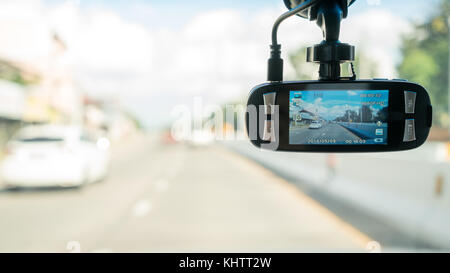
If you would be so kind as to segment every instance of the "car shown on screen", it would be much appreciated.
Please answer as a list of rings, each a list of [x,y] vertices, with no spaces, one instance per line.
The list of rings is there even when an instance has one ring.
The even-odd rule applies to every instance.
[[[322,128],[322,124],[318,121],[312,121],[309,126],[309,129],[318,129]]]
[[[28,126],[23,128],[8,142],[5,156],[0,167],[0,182],[9,187],[77,187],[103,179],[107,174],[109,162],[109,140],[103,137],[95,140],[78,127],[68,126],[40,125],[38,126]]]

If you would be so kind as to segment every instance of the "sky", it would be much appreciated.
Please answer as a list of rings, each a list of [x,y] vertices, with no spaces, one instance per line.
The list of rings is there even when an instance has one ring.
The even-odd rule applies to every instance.
[[[275,18],[286,10],[281,0],[216,1],[196,0],[192,1],[97,0],[2,0],[0,5],[0,56],[39,63],[49,55],[49,33],[57,32],[66,43],[68,49],[67,60],[77,85],[84,92],[99,98],[116,98],[146,126],[151,128],[167,125],[175,118],[170,111],[177,105],[183,104],[192,107],[194,97],[200,97],[204,104],[221,104],[244,99],[253,86],[265,81],[267,59],[271,28]],[[358,0],[349,10],[350,17],[343,21],[340,40],[356,45],[356,48],[370,53],[370,57],[379,63],[380,77],[392,78],[396,76],[395,67],[399,60],[400,36],[412,30],[412,23],[421,21],[432,11],[431,5],[438,0],[421,1],[417,0]],[[279,39],[283,46],[283,57],[286,63],[285,74],[292,77],[294,71],[286,55],[302,46],[309,46],[321,41],[322,37],[320,30],[315,24],[300,18],[290,18],[280,28]]]
[[[188,21],[193,14],[204,12],[209,10],[226,9],[232,9],[239,10],[245,13],[250,14],[256,11],[267,9],[275,9],[284,8],[284,3],[280,0],[193,0],[189,1],[181,0],[111,0],[72,0],[85,9],[96,8],[109,9],[117,12],[129,19],[154,26],[156,25],[165,26],[179,26]],[[430,4],[437,3],[439,0],[429,0],[425,1],[413,0],[357,0],[352,6],[350,12],[357,13],[364,12],[374,7],[386,8],[391,10],[401,17],[413,19],[421,19],[431,11]],[[66,1],[62,0],[45,0],[46,3],[53,4],[57,4]]]

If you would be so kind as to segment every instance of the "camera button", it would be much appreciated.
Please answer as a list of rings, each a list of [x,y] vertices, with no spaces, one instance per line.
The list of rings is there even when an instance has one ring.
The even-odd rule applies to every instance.
[[[275,105],[276,95],[275,91],[270,93],[267,93],[263,95],[264,103],[265,114],[267,115],[269,114],[273,114],[274,111],[272,106]]]
[[[403,142],[410,142],[416,140],[415,131],[415,120],[413,119],[406,119],[405,121],[405,125]]]
[[[404,91],[405,105],[405,113],[410,114],[414,114],[415,110],[416,92],[408,91]]]

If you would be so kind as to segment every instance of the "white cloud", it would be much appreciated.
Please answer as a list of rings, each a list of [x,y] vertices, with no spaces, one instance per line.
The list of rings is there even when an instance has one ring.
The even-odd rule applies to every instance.
[[[399,59],[399,51],[401,43],[401,35],[412,31],[412,25],[402,17],[396,15],[393,11],[377,7],[360,14],[351,15],[343,21],[341,29],[341,40],[356,46],[356,51],[364,52],[367,58],[377,64],[378,68],[379,77],[392,78],[397,77],[395,67]]]
[[[20,62],[25,62],[29,61],[37,63],[48,56],[48,49],[51,45],[48,23],[43,19],[41,14],[45,9],[39,1],[26,1],[20,0],[16,1],[10,0],[1,1],[0,16],[0,57]]]

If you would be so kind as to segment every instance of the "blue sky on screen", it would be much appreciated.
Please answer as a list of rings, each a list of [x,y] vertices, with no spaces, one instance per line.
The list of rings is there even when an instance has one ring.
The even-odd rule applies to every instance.
[[[362,105],[368,105],[375,113],[382,108],[388,105],[389,90],[383,90],[376,91],[356,90],[351,91],[343,90],[328,90],[326,91],[294,91],[290,92],[290,98],[291,102],[296,99],[295,96],[301,94],[302,107],[307,110],[312,112],[316,112],[325,119],[332,120],[338,116],[343,115],[346,110],[352,110],[358,112]]]
[[[376,101],[378,103],[372,104],[373,108],[377,108],[379,109],[387,105],[388,99],[388,90],[372,91],[358,90],[350,91],[340,90],[342,91],[334,90],[328,91],[302,91],[302,100],[308,103],[313,103],[319,104],[327,108],[337,105],[342,105],[347,104],[353,106],[359,106],[363,103]],[[292,99],[297,92],[292,92],[290,96]]]

